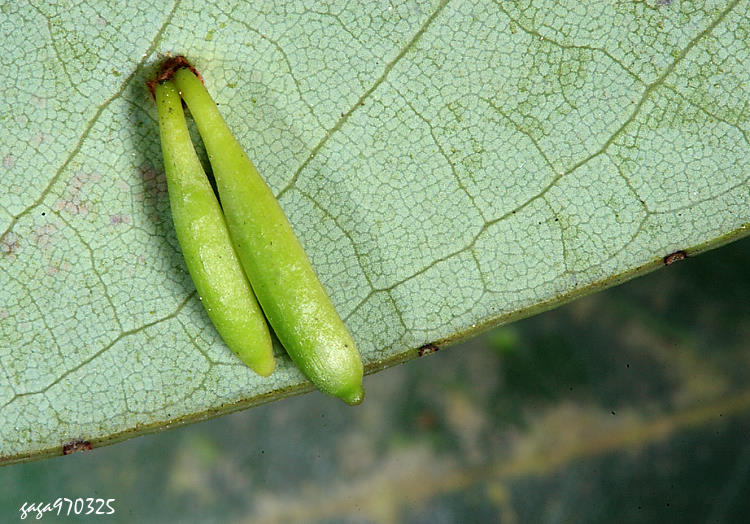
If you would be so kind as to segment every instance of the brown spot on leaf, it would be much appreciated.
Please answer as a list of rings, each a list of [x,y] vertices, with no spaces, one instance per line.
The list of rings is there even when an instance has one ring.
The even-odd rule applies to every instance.
[[[426,344],[419,348],[418,349],[418,356],[423,356],[431,354],[438,351],[439,347],[433,344]]]
[[[61,199],[56,202],[55,209],[59,211],[66,211],[72,214],[81,215],[86,215],[89,210],[89,203],[87,197],[90,190],[84,186],[101,181],[101,176],[97,173],[93,172],[89,173],[83,172],[79,172],[68,181],[67,188],[68,194],[67,199]]]
[[[63,445],[63,455],[68,455],[76,452],[83,451],[88,451],[92,449],[92,447],[89,441],[81,440],[76,440],[67,443]]]
[[[687,258],[687,253],[683,250],[679,250],[664,257],[664,266],[668,266],[677,261]]]
[[[17,234],[13,232],[9,232],[4,236],[0,242],[0,253],[8,257],[13,261],[17,252],[19,248],[19,240]]]
[[[52,245],[55,238],[54,235],[57,229],[56,225],[49,223],[33,228],[33,237],[35,244],[44,250],[48,249]]]
[[[120,214],[116,214],[114,215],[110,215],[110,224],[112,225],[129,224],[131,221],[131,217],[127,215]]]

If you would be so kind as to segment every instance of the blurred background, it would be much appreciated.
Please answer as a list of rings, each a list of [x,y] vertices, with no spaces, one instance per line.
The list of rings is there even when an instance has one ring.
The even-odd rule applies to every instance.
[[[366,378],[367,400],[356,409],[315,392],[204,422],[73,455],[0,468],[0,521],[17,520],[22,503],[81,497],[115,498],[113,517],[77,517],[68,520],[139,522],[337,523],[568,522],[743,522],[750,513],[750,357],[750,239],[745,239],[537,316],[495,329],[473,339]],[[48,513],[42,520],[61,521]]]

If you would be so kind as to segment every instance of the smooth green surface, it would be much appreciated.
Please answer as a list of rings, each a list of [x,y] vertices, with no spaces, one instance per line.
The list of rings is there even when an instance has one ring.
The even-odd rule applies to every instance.
[[[223,346],[194,294],[172,230],[153,105],[143,85],[161,52],[185,53],[203,73],[228,122],[282,204],[323,283],[351,330],[369,370],[412,357],[421,344],[472,332],[482,326],[527,315],[658,266],[663,256],[678,249],[705,249],[745,234],[750,219],[749,2],[540,2],[524,7],[514,3],[461,1],[388,5],[362,2],[331,5],[220,3],[143,3],[129,7],[92,1],[75,5],[6,3],[2,7],[0,166],[4,190],[0,194],[0,456],[14,459],[61,452],[62,443],[79,437],[101,443],[310,389],[289,360],[282,360],[271,379],[258,379]]]
[[[271,338],[264,316],[248,282],[232,245],[228,229],[221,208],[193,146],[185,118],[179,93],[172,82],[165,82],[154,86],[159,122],[160,138],[173,223],[185,262],[204,308],[216,329],[229,348],[246,364],[262,376],[269,376],[275,367]]]
[[[271,326],[290,357],[300,369],[318,388],[351,404],[360,404],[364,397],[362,383],[363,365],[354,341],[319,280],[280,205],[228,127],[202,82],[188,69],[184,68],[174,73],[174,83],[190,110],[206,148],[216,182],[228,228],[244,270]]]

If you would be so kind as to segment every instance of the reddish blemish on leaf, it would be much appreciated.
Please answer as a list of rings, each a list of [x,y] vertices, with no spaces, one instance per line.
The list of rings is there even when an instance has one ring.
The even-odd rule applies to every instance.
[[[89,210],[86,197],[88,190],[84,187],[90,183],[95,183],[101,181],[101,176],[97,173],[90,173],[80,172],[73,176],[68,182],[68,198],[64,199],[58,200],[55,206],[56,210],[61,211],[66,211],[72,214],[81,215],[87,214]]]
[[[431,354],[438,351],[439,347],[433,344],[426,344],[419,348],[418,349],[418,356],[423,356]]]
[[[87,451],[92,449],[90,442],[82,440],[76,440],[64,444],[63,449],[63,455],[68,455],[76,452],[83,451]]]
[[[113,225],[127,224],[131,223],[131,217],[127,215],[117,214],[110,216],[110,224]]]
[[[10,232],[4,236],[0,242],[0,253],[12,259],[14,259],[19,247],[19,243],[17,234]]]
[[[687,258],[687,254],[684,250],[679,250],[664,257],[664,263],[666,267],[677,261]]]
[[[48,248],[52,245],[54,238],[53,234],[57,231],[57,227],[53,223],[49,223],[34,228],[33,235],[34,243],[41,248],[46,250]]]

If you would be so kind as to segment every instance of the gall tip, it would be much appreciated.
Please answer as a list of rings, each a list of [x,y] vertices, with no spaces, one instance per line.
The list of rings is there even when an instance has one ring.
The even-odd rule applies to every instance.
[[[353,406],[358,405],[364,400],[365,394],[364,388],[361,384],[357,384],[356,386],[346,391],[342,392],[339,396],[342,400],[348,404]]]

